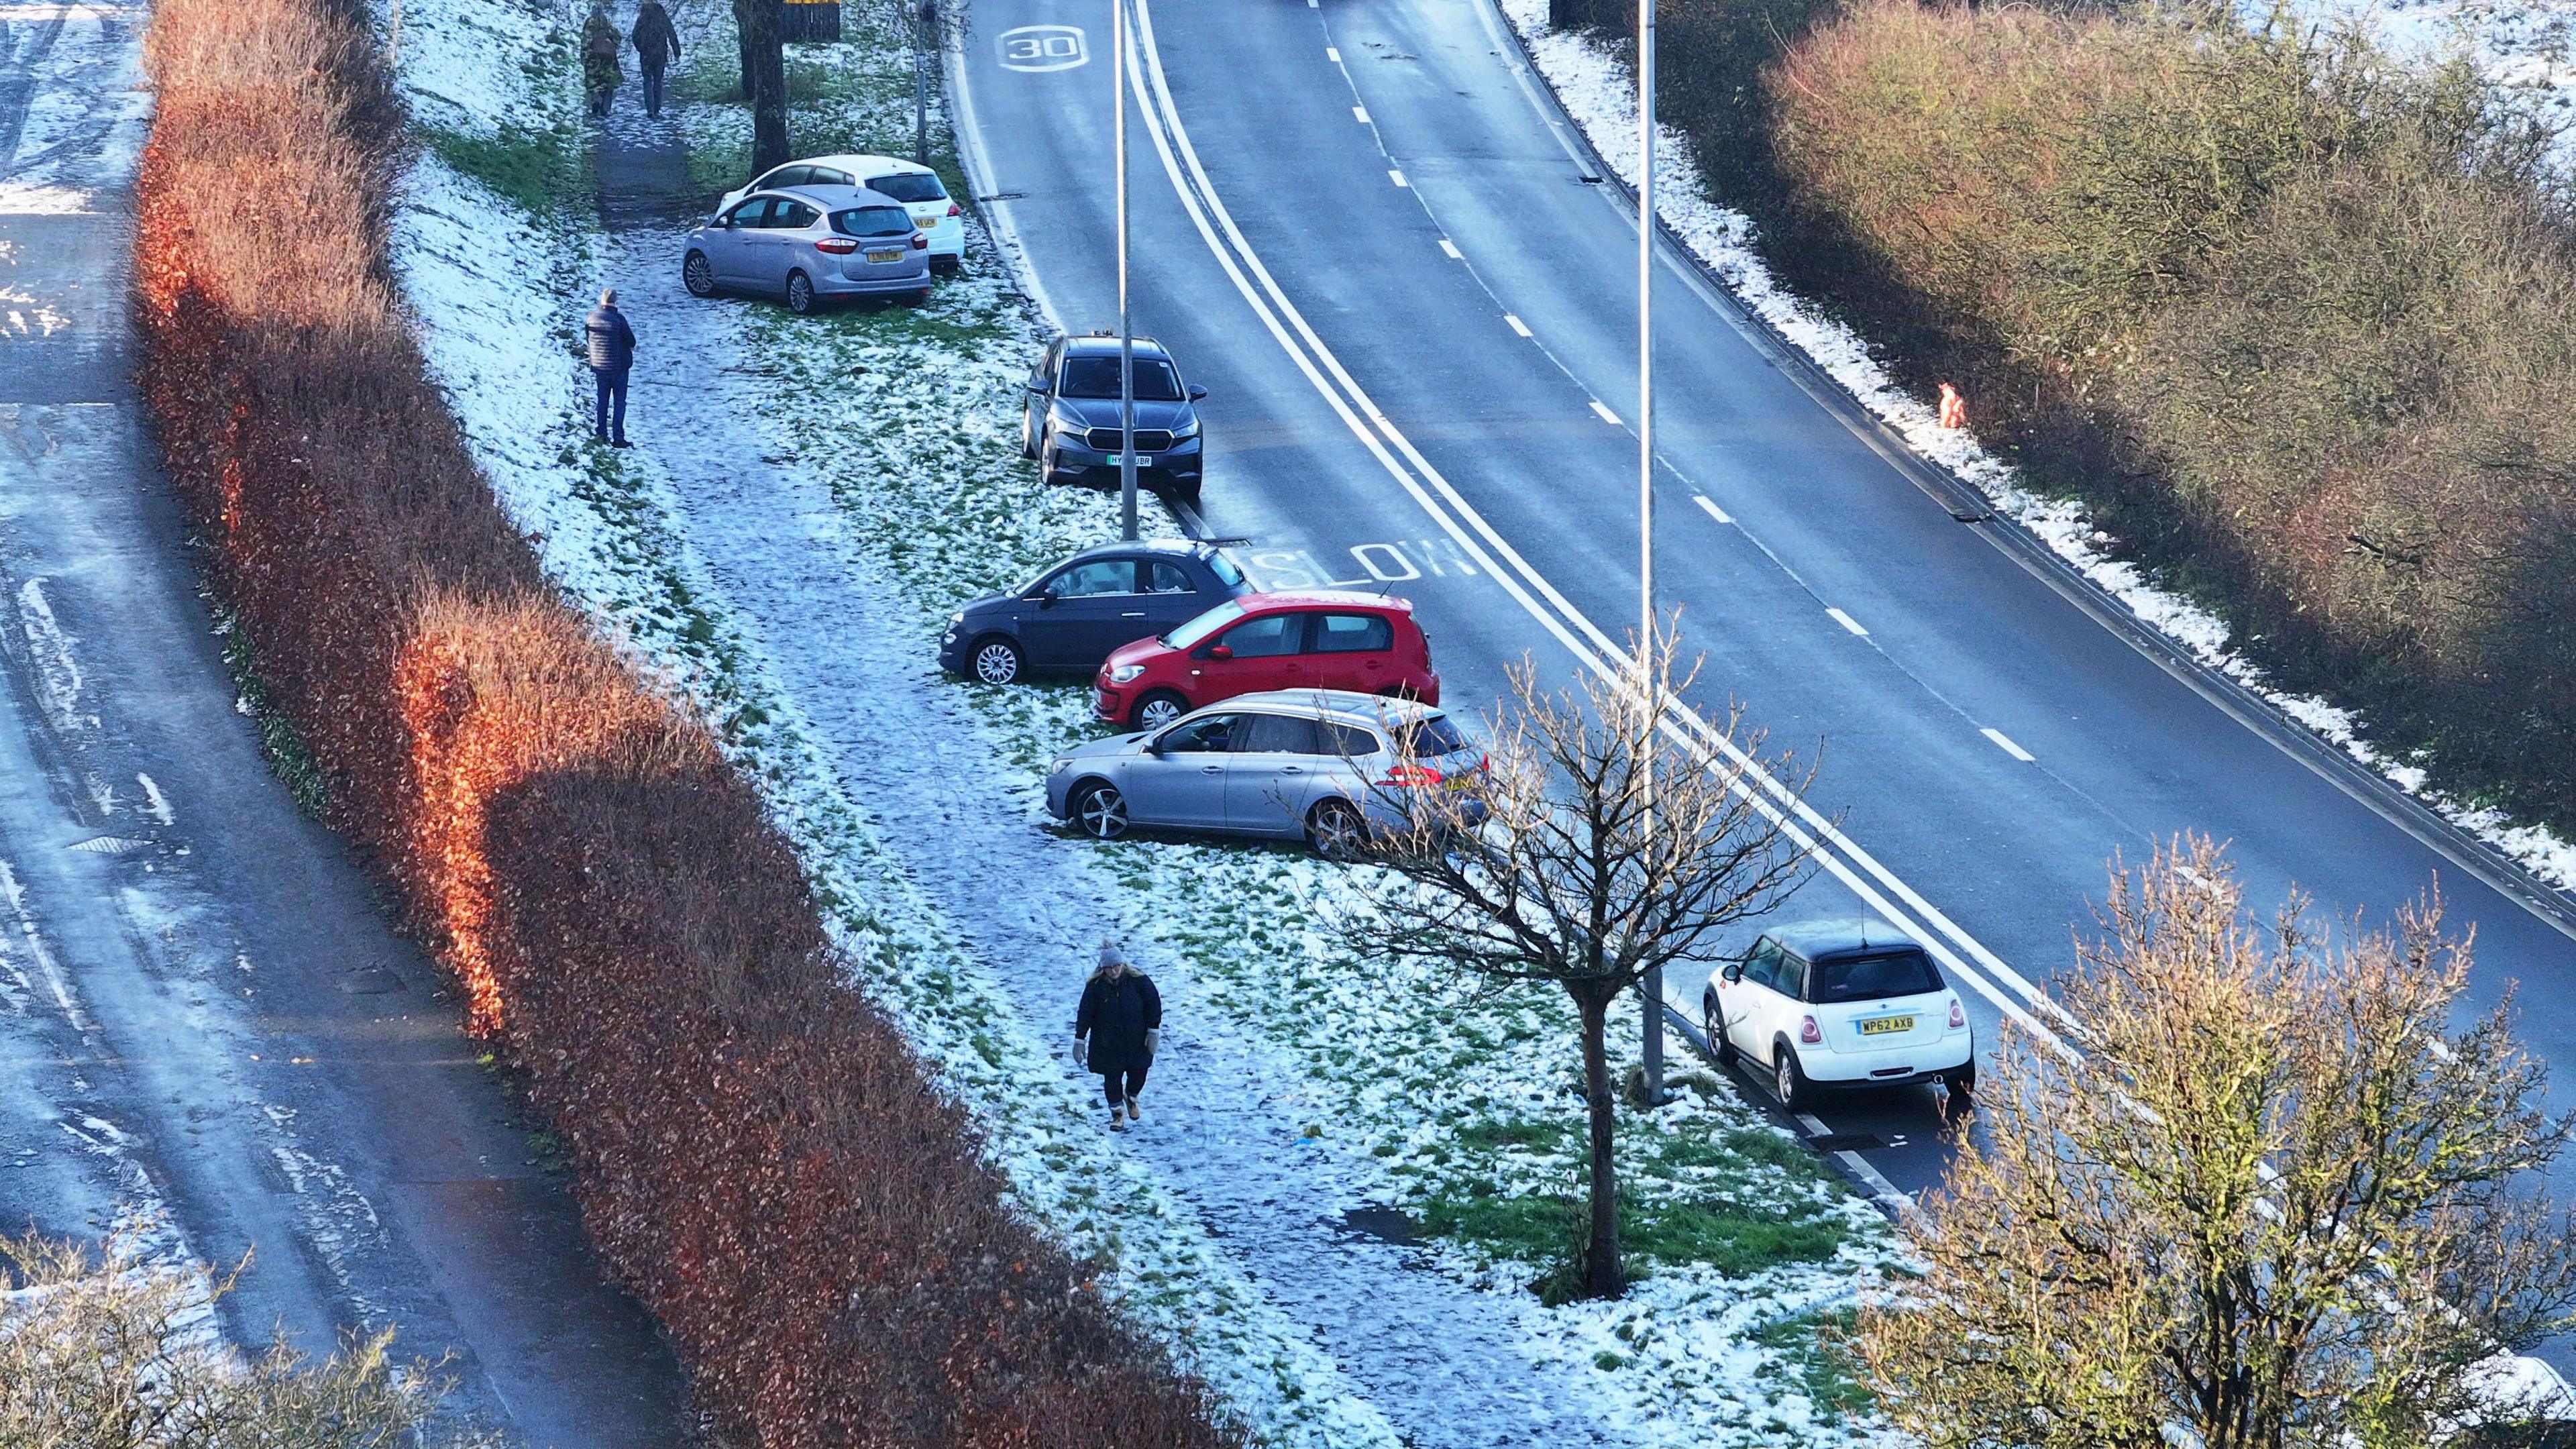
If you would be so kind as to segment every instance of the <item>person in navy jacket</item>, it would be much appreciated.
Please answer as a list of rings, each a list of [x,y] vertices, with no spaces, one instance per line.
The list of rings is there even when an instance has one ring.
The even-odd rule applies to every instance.
[[[601,291],[599,304],[586,319],[587,359],[596,383],[595,437],[621,448],[629,446],[624,432],[628,379],[636,344],[635,333],[617,306],[614,288]]]

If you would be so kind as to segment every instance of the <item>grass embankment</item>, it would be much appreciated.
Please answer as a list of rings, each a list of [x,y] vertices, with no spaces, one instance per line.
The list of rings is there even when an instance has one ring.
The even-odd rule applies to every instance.
[[[1967,392],[1980,436],[2047,490],[2082,498],[2125,547],[2227,618],[2277,683],[2364,710],[2382,752],[2422,758],[2445,793],[2576,831],[2576,340],[2564,324],[2576,285],[2563,181],[2545,167],[2545,136],[2501,106],[2467,62],[2403,63],[2360,38],[2196,8],[1933,8],[1876,0],[1830,9],[1800,0],[1677,0],[1665,43],[1665,99],[1721,197],[1754,213],[1787,280],[1838,308],[1919,386],[1949,379]]]
[[[1003,1183],[977,1161],[968,1125],[883,1018],[840,984],[795,860],[711,739],[558,597],[478,476],[415,349],[385,264],[384,196],[401,157],[401,120],[362,17],[328,0],[163,0],[149,38],[158,114],[138,185],[137,269],[145,396],[172,472],[212,550],[212,572],[276,707],[308,748],[330,819],[381,865],[414,926],[466,989],[472,1021],[520,1066],[563,1144],[587,1223],[608,1261],[668,1329],[692,1372],[699,1403],[727,1436],[761,1444],[1220,1445],[1199,1389],[1128,1338],[1074,1266],[1008,1214]],[[541,195],[559,159],[533,143],[469,158]]]

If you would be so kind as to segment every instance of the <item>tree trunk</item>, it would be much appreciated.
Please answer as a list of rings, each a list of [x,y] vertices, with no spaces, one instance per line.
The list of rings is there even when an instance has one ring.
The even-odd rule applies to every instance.
[[[752,170],[757,174],[790,159],[780,0],[733,0],[742,50],[744,88],[751,105],[753,125]]]
[[[747,103],[753,99],[752,75],[756,68],[752,38],[753,26],[745,16],[746,0],[736,0],[738,59],[738,77],[737,98]]]
[[[917,164],[929,165],[927,132],[927,81],[926,58],[922,49],[916,45],[914,56],[915,86],[915,118],[914,159]]]
[[[1585,1297],[1615,1298],[1624,1291],[1617,1213],[1614,1158],[1615,1101],[1606,1051],[1606,1017],[1613,1000],[1582,995],[1577,998],[1581,1016],[1582,1044],[1589,1125],[1589,1224],[1582,1268]]]

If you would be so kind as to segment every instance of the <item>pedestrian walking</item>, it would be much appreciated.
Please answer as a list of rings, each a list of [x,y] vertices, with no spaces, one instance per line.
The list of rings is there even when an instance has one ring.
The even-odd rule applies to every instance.
[[[1158,992],[1150,979],[1131,965],[1113,940],[1102,939],[1095,968],[1083,990],[1074,1025],[1076,1063],[1101,1076],[1112,1130],[1125,1131],[1130,1122],[1141,1120],[1140,1095],[1159,1044],[1162,1010]]]
[[[629,446],[624,430],[629,375],[637,339],[630,325],[616,305],[617,294],[614,288],[605,288],[586,321],[588,360],[596,385],[594,437],[620,448]]]
[[[679,56],[681,47],[675,27],[660,0],[643,0],[629,37],[638,55],[643,101],[649,118],[658,119],[662,102],[664,75],[668,63]]]
[[[594,119],[605,119],[609,113],[611,97],[622,79],[620,39],[602,4],[594,3],[584,24],[583,37],[583,67],[590,114]]]

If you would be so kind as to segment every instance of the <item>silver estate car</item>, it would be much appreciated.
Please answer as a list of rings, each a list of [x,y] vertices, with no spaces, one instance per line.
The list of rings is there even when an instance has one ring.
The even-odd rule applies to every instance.
[[[1245,694],[1196,711],[1161,729],[1086,743],[1055,760],[1047,783],[1051,814],[1097,839],[1116,839],[1138,826],[1278,838],[1305,838],[1326,856],[1346,854],[1370,833],[1404,831],[1421,809],[1421,791],[1477,791],[1485,775],[1486,755],[1440,709],[1413,701],[1344,691],[1292,690]],[[1481,820],[1482,801],[1471,795],[1462,814]]]
[[[808,314],[828,298],[889,295],[916,304],[931,294],[928,241],[901,203],[860,187],[810,187],[791,191],[760,191],[717,213],[688,236],[683,264],[684,282],[693,296],[708,297],[724,290],[783,297],[791,311]]]

